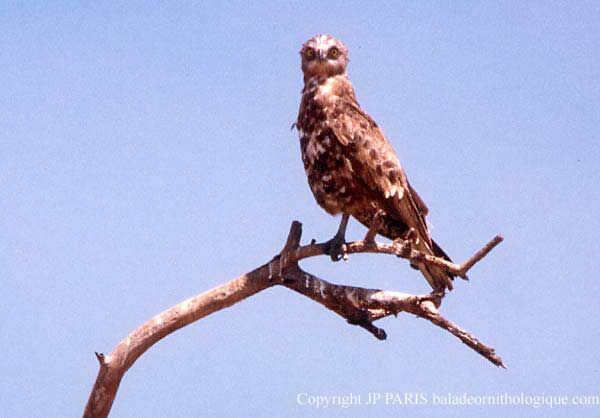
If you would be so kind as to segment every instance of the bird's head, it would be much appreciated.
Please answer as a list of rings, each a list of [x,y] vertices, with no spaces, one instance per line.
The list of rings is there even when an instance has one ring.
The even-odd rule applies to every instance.
[[[343,74],[345,73],[348,60],[348,51],[344,44],[330,35],[317,35],[305,42],[300,50],[301,60],[301,65],[305,80],[315,76],[321,76],[328,77]]]

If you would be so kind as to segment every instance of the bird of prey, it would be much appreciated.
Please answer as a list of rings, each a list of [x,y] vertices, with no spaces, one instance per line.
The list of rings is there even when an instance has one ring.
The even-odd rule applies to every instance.
[[[358,104],[353,87],[346,73],[348,61],[348,51],[344,44],[330,35],[317,35],[304,43],[300,51],[304,83],[298,117],[295,125],[299,132],[302,159],[310,187],[318,204],[332,215],[343,214],[337,234],[328,243],[328,254],[335,260],[340,259],[345,238],[345,230],[350,215],[368,228],[378,215],[380,226],[377,233],[393,240],[399,238],[410,238],[414,248],[424,253],[450,260],[443,250],[432,240],[426,223],[427,207],[422,199],[411,186],[392,146],[376,123]],[[420,270],[435,291],[451,290],[453,276],[442,268],[417,262],[413,267]]]

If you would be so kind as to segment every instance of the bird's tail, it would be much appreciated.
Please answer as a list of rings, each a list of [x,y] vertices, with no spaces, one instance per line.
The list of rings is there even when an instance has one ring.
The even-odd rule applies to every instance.
[[[444,289],[452,290],[453,286],[452,282],[455,276],[442,268],[433,265],[419,264],[419,269],[426,278],[434,290],[446,290]],[[445,252],[435,241],[431,240],[431,251],[434,256],[444,259],[450,262],[453,262]]]
[[[452,260],[438,244],[433,240],[432,241],[432,248],[433,254],[437,257],[442,258],[449,262],[453,262]],[[451,274],[452,279],[455,276]]]
[[[442,268],[422,263],[410,264],[415,269],[420,270],[433,289],[443,291],[447,288],[452,291],[453,287],[452,281],[454,276]],[[381,226],[378,232],[381,235],[393,240],[398,238],[402,238],[406,235],[407,227],[405,223],[397,220],[398,219],[384,214]],[[430,239],[424,221],[421,236],[426,236],[429,238],[416,240],[416,245],[415,249],[427,254],[441,258],[451,262],[452,261],[442,248],[434,241]],[[358,217],[356,218],[368,228],[372,221],[371,217]]]

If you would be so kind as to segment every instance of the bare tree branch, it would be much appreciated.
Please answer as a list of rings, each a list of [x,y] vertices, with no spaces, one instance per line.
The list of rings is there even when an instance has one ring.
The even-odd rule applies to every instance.
[[[158,341],[175,331],[208,315],[232,305],[273,285],[269,280],[268,265],[263,266],[201,294],[180,303],[154,317],[129,334],[125,339],[121,341],[109,355],[98,355],[100,362],[100,369],[83,415],[85,417],[107,417],[122,378],[125,373],[142,354]]]
[[[439,314],[439,308],[444,294],[434,293],[419,296],[396,292],[333,284],[304,271],[298,266],[298,260],[324,254],[325,243],[300,246],[302,232],[301,223],[293,221],[286,244],[280,253],[269,262],[244,275],[180,303],[161,313],[140,326],[119,343],[109,355],[95,353],[101,366],[83,414],[85,418],[107,417],[109,413],[124,374],[144,352],[161,339],[173,332],[219,310],[226,308],[265,289],[275,285],[282,285],[308,297],[343,317],[351,324],[360,326],[382,340],[386,338],[386,331],[373,325],[373,321],[402,312],[408,312],[423,318],[448,331],[497,366],[505,367],[500,357],[496,355],[494,349],[482,343],[473,336]],[[410,241],[396,241],[390,244],[375,243],[367,233],[367,240],[347,244],[347,253],[379,253],[392,254],[405,258],[438,265],[453,273],[464,277],[469,269],[491,251],[503,239],[497,236],[466,262],[458,265],[438,258],[424,255],[412,249]]]

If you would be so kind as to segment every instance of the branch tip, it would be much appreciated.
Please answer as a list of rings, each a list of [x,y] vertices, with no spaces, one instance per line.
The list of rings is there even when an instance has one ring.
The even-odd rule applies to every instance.
[[[95,355],[101,367],[105,365],[105,355],[103,353],[95,352]]]
[[[368,331],[378,339],[382,341],[387,339],[387,335],[384,329],[378,327],[373,324],[372,321],[366,319],[364,320],[355,320],[351,318],[348,318],[347,321],[349,324],[358,326]]]
[[[501,235],[497,235],[485,245],[471,257],[463,263],[458,266],[458,270],[457,272],[460,277],[467,279],[466,273],[478,262],[482,259],[494,249],[497,245],[501,243],[504,239]]]
[[[290,230],[288,234],[287,240],[282,252],[288,252],[292,250],[296,249],[300,246],[300,242],[302,234],[302,223],[296,220],[294,220],[291,225]]]

